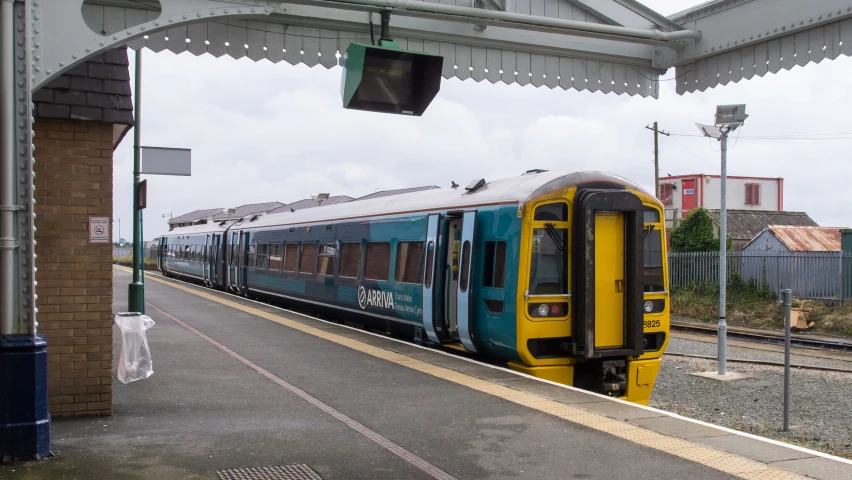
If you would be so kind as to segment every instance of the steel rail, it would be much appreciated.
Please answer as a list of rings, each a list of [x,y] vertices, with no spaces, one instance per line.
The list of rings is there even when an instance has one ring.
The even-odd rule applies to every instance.
[[[844,339],[814,338],[808,338],[800,335],[792,336],[791,345],[795,347],[812,349],[827,350],[852,353],[852,342]],[[727,330],[727,336],[733,338],[759,343],[778,345],[784,345],[784,335],[774,335],[767,332],[767,334],[730,327]],[[714,325],[709,325],[705,326],[692,323],[686,323],[671,321],[670,326],[671,330],[677,330],[694,333],[709,335],[716,335],[718,328]]]
[[[836,367],[831,367],[814,365],[796,364],[791,364],[792,368],[806,369],[811,370],[826,371],[846,373],[852,373],[852,369],[847,369]],[[771,366],[784,367],[784,362],[777,362],[765,360],[738,358],[732,358],[728,357],[727,362],[744,363]],[[667,352],[662,357],[670,356],[692,358],[716,361],[716,357],[704,355]]]

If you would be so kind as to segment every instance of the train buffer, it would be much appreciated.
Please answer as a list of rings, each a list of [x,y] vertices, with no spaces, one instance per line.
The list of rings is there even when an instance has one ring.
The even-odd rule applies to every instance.
[[[720,479],[724,478],[823,479],[852,479],[852,461],[686,419],[673,414],[532,378],[449,354],[200,287],[148,274],[146,278],[146,312],[157,324],[147,332],[150,347],[157,360],[156,373],[144,382],[114,383],[115,407],[112,417],[55,419],[53,433],[55,458],[37,462],[0,465],[0,478],[117,478],[130,472],[136,478],[484,479],[657,478]],[[122,310],[128,269],[114,269],[116,311]]]

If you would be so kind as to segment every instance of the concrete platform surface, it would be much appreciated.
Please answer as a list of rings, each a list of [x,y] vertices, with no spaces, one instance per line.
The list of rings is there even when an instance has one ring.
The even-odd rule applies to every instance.
[[[148,333],[155,373],[150,378],[125,385],[114,381],[114,416],[95,418],[56,419],[53,423],[54,458],[42,461],[0,465],[1,479],[215,479],[219,470],[270,467],[310,469],[323,479],[572,479],[656,479],[787,478],[852,479],[851,461],[740,433],[473,362],[466,359],[278,309],[274,307],[147,274],[146,283],[147,314],[157,323]],[[115,311],[124,311],[129,273],[115,269]],[[120,338],[116,327],[115,357],[120,349]]]

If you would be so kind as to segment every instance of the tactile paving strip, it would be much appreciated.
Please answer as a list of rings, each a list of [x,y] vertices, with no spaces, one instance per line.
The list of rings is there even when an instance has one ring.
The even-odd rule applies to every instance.
[[[322,480],[322,478],[306,464],[295,464],[291,465],[270,466],[230,469],[215,471],[220,480]]]

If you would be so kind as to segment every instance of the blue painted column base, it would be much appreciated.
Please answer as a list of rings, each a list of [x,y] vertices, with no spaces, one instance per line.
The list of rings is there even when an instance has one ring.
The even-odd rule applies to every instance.
[[[47,343],[43,335],[0,335],[0,461],[41,459],[52,456],[50,432],[50,417],[47,398]]]

